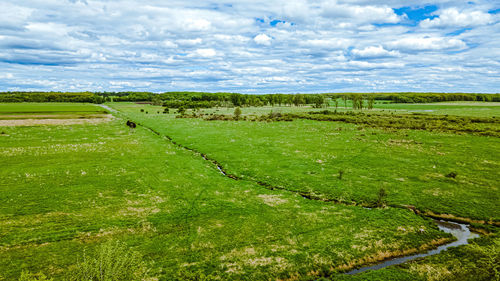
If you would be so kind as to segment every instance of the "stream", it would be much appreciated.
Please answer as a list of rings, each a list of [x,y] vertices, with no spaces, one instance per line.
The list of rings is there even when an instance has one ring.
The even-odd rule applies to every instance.
[[[375,265],[363,267],[345,273],[350,275],[360,273],[369,270],[375,270],[383,268],[388,266],[400,264],[416,259],[437,254],[449,248],[468,244],[468,240],[479,237],[479,235],[470,231],[468,225],[459,223],[441,220],[436,220],[437,225],[440,230],[451,234],[457,238],[457,240],[453,242],[446,244],[442,245],[435,249],[427,251],[428,252],[413,255],[390,259],[384,262]]]

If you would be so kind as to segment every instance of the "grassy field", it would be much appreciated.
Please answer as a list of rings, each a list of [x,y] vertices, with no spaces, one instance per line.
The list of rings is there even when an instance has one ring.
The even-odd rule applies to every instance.
[[[82,118],[109,113],[101,107],[91,104],[61,103],[0,103],[0,120],[19,119],[33,119],[54,118],[58,119],[75,118]]]
[[[296,120],[292,122],[207,121],[200,119],[174,118],[173,114],[144,114],[139,111],[144,105],[123,104],[115,106],[135,120],[173,138],[177,142],[206,154],[221,163],[227,171],[240,177],[261,181],[290,190],[312,193],[318,197],[346,202],[374,203],[381,187],[387,191],[389,205],[412,205],[421,210],[479,220],[492,220],[498,222],[500,218],[498,182],[500,167],[499,138],[429,132],[418,130],[401,130],[391,131],[369,128],[338,122],[320,122],[309,120]],[[451,173],[456,173],[456,178],[446,176]],[[151,107],[148,112],[158,111]]]
[[[377,114],[406,113],[415,113],[435,115],[448,115],[463,116],[486,117],[500,117],[500,104],[492,102],[447,102],[424,104],[404,104],[390,103],[387,101],[375,101],[373,110],[363,109],[362,112]],[[310,106],[294,107],[296,106],[270,106],[243,108],[243,115],[256,114],[267,114],[271,112],[290,113],[297,113],[313,111],[321,111],[326,109],[334,111],[336,106],[332,102],[330,108],[314,108]],[[229,108],[221,107],[216,109],[203,109],[200,111],[208,114],[212,113],[223,114],[232,114],[235,108]],[[352,103],[350,100],[345,103],[341,100],[338,104],[337,110],[340,112],[352,111]],[[150,113],[156,113],[156,111],[161,109],[151,108]]]
[[[412,104],[376,103],[373,108],[380,110],[393,110],[399,112],[406,112],[413,113],[411,112],[431,114],[465,116],[486,117],[500,117],[500,104],[492,102],[459,102],[447,102],[424,104]]]
[[[41,272],[57,280],[71,280],[77,273],[85,252],[90,256],[109,240],[120,241],[130,250],[140,254],[148,269],[147,280],[267,280],[278,279],[313,280],[323,277],[334,280],[425,280],[438,275],[442,280],[459,276],[464,280],[482,277],[480,269],[492,271],[495,265],[483,264],[489,253],[499,253],[498,239],[494,233],[481,242],[416,262],[352,276],[342,275],[342,271],[392,256],[412,253],[451,240],[450,235],[440,232],[432,221],[403,208],[364,208],[351,203],[374,204],[381,187],[387,191],[387,203],[391,205],[413,204],[420,209],[480,220],[498,220],[498,138],[435,133],[424,131],[386,131],[378,129],[359,130],[352,124],[298,120],[292,122],[206,121],[199,119],[177,119],[174,114],[157,114],[159,107],[126,103],[110,105],[119,110],[114,119],[98,124],[54,126],[0,127],[0,266],[0,280],[17,280],[23,271]],[[124,125],[129,118],[172,138],[181,145],[196,149],[221,163],[228,172],[243,179],[233,180],[221,174],[212,163],[141,126],[132,131]],[[313,192],[319,198],[334,199],[341,204],[307,199],[293,191]],[[67,111],[103,111],[88,105],[67,105]],[[0,106],[4,111],[29,110],[28,105]],[[262,181],[285,189],[269,190],[255,182]],[[50,104],[41,104],[40,110],[65,111]],[[456,178],[445,177],[451,171],[458,173]],[[140,113],[142,107],[150,113]]]

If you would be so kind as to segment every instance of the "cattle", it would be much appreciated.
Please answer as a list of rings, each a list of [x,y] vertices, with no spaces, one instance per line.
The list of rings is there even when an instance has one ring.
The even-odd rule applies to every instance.
[[[126,125],[132,129],[136,128],[136,123],[133,122],[129,120],[126,122]]]

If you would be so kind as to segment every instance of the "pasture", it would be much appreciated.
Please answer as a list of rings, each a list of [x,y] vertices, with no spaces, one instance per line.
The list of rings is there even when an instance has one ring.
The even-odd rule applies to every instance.
[[[457,277],[464,280],[490,277],[500,250],[497,227],[500,215],[498,207],[499,150],[500,144],[498,137],[415,130],[390,130],[347,123],[298,119],[289,122],[207,121],[200,118],[178,118],[174,111],[164,115],[162,107],[129,103],[111,103],[114,118],[93,118],[108,113],[101,107],[85,104],[0,104],[0,115],[26,114],[86,116],[103,122],[72,124],[49,124],[0,127],[0,280],[17,280],[22,272],[42,273],[56,280],[74,280],[85,252],[91,255],[109,241],[119,241],[140,256],[148,272],[138,280],[314,280],[320,278],[336,280],[424,280],[437,276],[443,279]],[[478,230],[491,233],[468,246],[463,246],[414,262],[351,276],[342,273],[356,267],[393,257],[419,252],[453,240],[452,236],[440,231],[429,215],[471,222]],[[243,114],[269,114],[269,108],[243,108]],[[498,107],[492,106],[478,115],[485,117],[498,116]],[[235,108],[203,109],[207,113],[231,114]],[[212,162],[204,159],[199,153],[220,164],[226,173],[235,176],[236,180],[222,174]],[[284,107],[278,110],[299,113],[320,109]],[[433,110],[448,114],[459,109],[430,105]],[[130,129],[124,124],[128,119],[140,124],[136,129]],[[394,104],[392,110],[416,110],[411,107],[400,108]],[[473,106],[461,105],[471,108],[469,114],[478,113]],[[416,215],[410,208],[428,216]],[[380,114],[387,114],[386,109],[379,108]]]

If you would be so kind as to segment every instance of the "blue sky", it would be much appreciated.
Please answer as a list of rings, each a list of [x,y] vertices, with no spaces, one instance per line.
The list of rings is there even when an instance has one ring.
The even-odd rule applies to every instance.
[[[347,92],[428,91],[451,92],[500,92],[500,1],[373,1],[361,0],[343,1],[319,0],[311,1],[269,0],[214,1],[62,0],[3,0],[0,12],[0,91],[30,90],[57,91],[227,91],[247,93]]]

